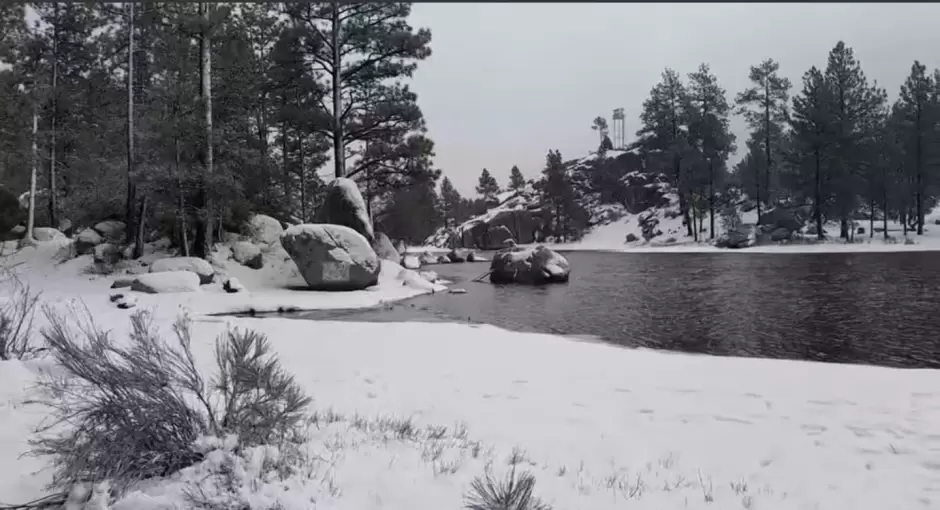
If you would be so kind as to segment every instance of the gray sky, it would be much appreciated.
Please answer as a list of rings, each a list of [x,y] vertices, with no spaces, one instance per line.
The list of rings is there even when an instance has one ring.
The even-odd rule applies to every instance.
[[[768,57],[777,60],[794,85],[792,93],[800,91],[802,74],[813,65],[824,68],[829,50],[841,39],[853,48],[868,77],[887,89],[892,102],[916,58],[931,70],[940,66],[940,33],[936,29],[940,4],[636,4],[418,4],[413,6],[412,25],[431,28],[433,56],[419,65],[413,83],[436,145],[436,162],[463,195],[471,195],[481,169],[487,167],[504,187],[512,164],[517,164],[527,178],[539,175],[548,149],[558,149],[566,159],[581,157],[597,147],[597,135],[589,128],[595,115],[610,117],[612,109],[625,106],[627,141],[634,139],[641,104],[668,65],[684,76],[706,61],[731,98],[746,87],[749,67]],[[732,122],[740,143],[748,134],[742,120],[738,117]]]

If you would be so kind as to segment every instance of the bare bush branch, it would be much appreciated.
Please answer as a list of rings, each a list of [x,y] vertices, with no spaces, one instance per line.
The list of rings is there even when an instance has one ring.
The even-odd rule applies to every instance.
[[[14,278],[14,287],[11,298],[0,306],[0,359],[4,360],[17,359],[22,359],[36,352],[36,349],[32,346],[33,328],[33,321],[37,304],[39,299],[39,293],[33,294],[28,285],[22,283]]]
[[[270,355],[266,338],[251,331],[231,331],[217,339],[216,354],[220,370],[211,388],[198,369],[192,351],[191,325],[187,316],[180,317],[173,326],[175,342],[165,342],[153,325],[150,313],[142,310],[132,315],[129,341],[120,346],[94,323],[89,314],[72,308],[66,317],[48,308],[44,309],[50,325],[42,332],[65,376],[49,376],[40,382],[46,396],[44,403],[52,409],[51,419],[39,427],[40,438],[32,441],[33,454],[53,456],[55,469],[52,487],[62,489],[77,483],[92,483],[109,480],[117,494],[139,480],[168,475],[202,460],[206,452],[196,444],[201,437],[237,433],[239,448],[293,439],[298,435],[309,399]]]

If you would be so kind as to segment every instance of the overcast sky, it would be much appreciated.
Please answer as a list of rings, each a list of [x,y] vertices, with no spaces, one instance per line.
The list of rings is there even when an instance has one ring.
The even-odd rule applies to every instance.
[[[614,107],[625,107],[628,143],[637,129],[639,108],[667,65],[684,76],[706,61],[731,97],[748,86],[748,68],[766,58],[774,58],[799,92],[803,73],[813,65],[824,68],[829,50],[841,39],[851,46],[867,75],[887,89],[892,102],[916,58],[931,70],[940,66],[940,32],[935,28],[940,16],[940,4],[808,4],[585,4],[415,4],[411,24],[432,29],[432,56],[420,64],[413,83],[436,145],[436,163],[464,195],[471,194],[482,168],[487,167],[504,187],[513,163],[529,178],[540,173],[548,149],[559,149],[566,160],[581,157],[598,146],[597,134],[590,129],[594,116],[610,117]],[[742,121],[736,117],[733,125],[740,142],[748,135]]]

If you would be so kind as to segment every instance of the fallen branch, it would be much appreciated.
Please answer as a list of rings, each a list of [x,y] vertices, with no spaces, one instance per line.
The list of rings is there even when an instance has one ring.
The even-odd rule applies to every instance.
[[[61,492],[42,497],[26,503],[18,504],[6,504],[0,503],[0,510],[25,510],[40,509],[63,506],[67,501],[68,497],[68,492]]]

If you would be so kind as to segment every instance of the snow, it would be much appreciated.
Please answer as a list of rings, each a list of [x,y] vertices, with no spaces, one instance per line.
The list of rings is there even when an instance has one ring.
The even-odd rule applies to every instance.
[[[149,293],[163,293],[192,292],[200,290],[200,277],[195,273],[190,271],[181,270],[177,271],[164,271],[141,275],[136,278],[131,284],[131,290]]]
[[[402,285],[402,266],[384,263],[382,281],[374,290],[344,293],[296,292],[279,287],[289,276],[275,254],[267,253],[265,269],[254,271],[230,262],[224,270],[243,281],[250,292],[228,295],[208,285],[197,299],[189,295],[139,295],[138,309],[152,310],[156,324],[165,332],[181,308],[194,315],[194,352],[198,364],[211,374],[213,340],[230,326],[249,327],[267,335],[282,363],[315,400],[317,426],[311,427],[302,468],[285,480],[265,473],[263,466],[286,454],[266,447],[236,454],[222,441],[205,461],[167,480],[148,482],[110,508],[148,510],[185,507],[184,492],[195,485],[209,483],[222,464],[240,466],[235,472],[250,508],[344,509],[459,508],[471,481],[490,464],[497,475],[507,472],[512,456],[536,476],[535,494],[556,508],[714,509],[868,509],[936,507],[940,490],[940,436],[935,429],[940,420],[940,371],[689,355],[629,349],[548,335],[510,332],[490,326],[438,323],[363,323],[215,317],[204,314],[245,306],[291,304],[300,308],[365,306],[422,292]],[[45,410],[32,402],[37,375],[56,368],[46,359],[0,362],[0,492],[5,502],[23,502],[40,496],[50,476],[43,459],[20,455]],[[82,299],[97,322],[119,336],[127,331],[130,311],[117,309],[107,300],[109,279],[83,273],[89,257],[60,262],[54,256],[68,245],[55,241],[22,250],[5,263],[23,262],[14,270],[54,308]],[[407,420],[413,421],[414,433],[396,433]],[[435,426],[447,427],[446,433],[433,433]]]

